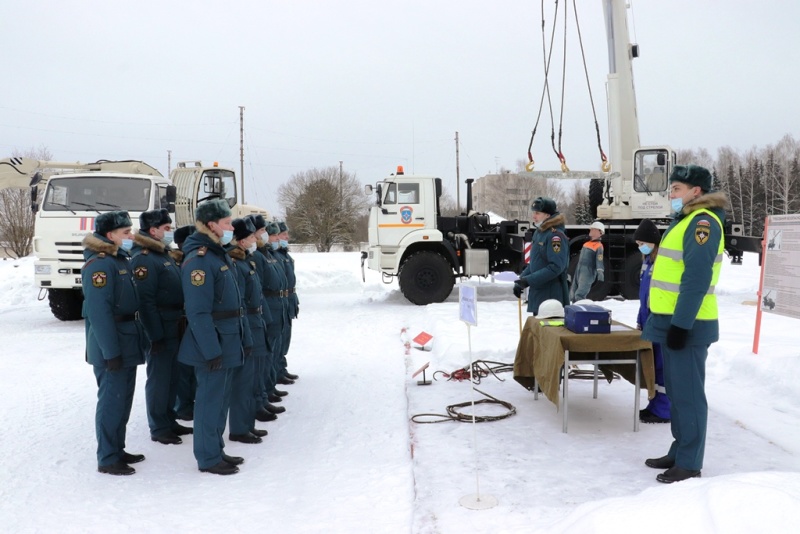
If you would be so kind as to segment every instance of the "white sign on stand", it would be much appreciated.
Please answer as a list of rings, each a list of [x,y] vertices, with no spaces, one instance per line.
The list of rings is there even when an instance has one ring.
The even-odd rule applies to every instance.
[[[471,402],[473,434],[475,458],[476,493],[463,496],[459,501],[460,505],[466,508],[477,510],[490,509],[498,504],[497,499],[491,495],[481,495],[478,469],[479,459],[475,413],[475,391],[473,378],[470,372],[470,379],[472,398]],[[477,326],[477,299],[476,288],[472,286],[460,285],[459,290],[459,314],[460,320],[466,323],[468,332],[469,364],[468,369],[472,370],[471,326]]]

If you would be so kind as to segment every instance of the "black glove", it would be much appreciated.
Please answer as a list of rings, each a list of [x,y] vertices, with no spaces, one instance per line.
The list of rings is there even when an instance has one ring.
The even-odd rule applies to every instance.
[[[121,355],[114,358],[106,360],[106,366],[108,371],[116,371],[122,368],[123,364],[123,359]]]
[[[208,370],[211,371],[217,371],[221,369],[223,361],[223,356],[221,355],[207,362]]]
[[[515,280],[515,284],[520,286],[523,289],[528,287],[529,286],[529,282],[525,279],[521,278],[516,281]]]
[[[686,345],[689,330],[674,325],[670,325],[666,338],[666,344],[669,349],[676,350],[682,350]]]
[[[523,291],[523,287],[516,283],[514,284],[513,293],[517,299],[521,298],[522,293]]]
[[[296,308],[296,313],[295,318],[298,318],[299,316],[299,304]]]

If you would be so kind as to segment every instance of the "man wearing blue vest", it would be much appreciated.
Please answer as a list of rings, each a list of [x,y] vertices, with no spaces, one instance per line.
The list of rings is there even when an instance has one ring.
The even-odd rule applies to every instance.
[[[653,267],[649,296],[651,313],[643,329],[643,338],[661,344],[664,362],[664,379],[666,391],[671,403],[671,430],[674,439],[665,457],[646,459],[646,466],[667,470],[656,477],[659,482],[670,483],[701,476],[705,445],[708,408],[704,389],[706,360],[709,346],[719,338],[718,312],[715,289],[719,279],[724,248],[724,210],[728,201],[723,192],[711,192],[712,176],[707,169],[695,165],[675,166],[669,180],[674,219],[662,237],[657,258]]]

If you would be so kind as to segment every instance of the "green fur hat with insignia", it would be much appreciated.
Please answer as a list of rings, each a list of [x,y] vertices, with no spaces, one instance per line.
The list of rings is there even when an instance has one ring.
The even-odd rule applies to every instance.
[[[696,186],[701,188],[703,192],[707,192],[711,190],[712,186],[712,175],[706,168],[695,165],[675,165],[669,178],[669,182],[679,181],[687,184],[693,187]]]
[[[228,204],[225,200],[219,199],[214,199],[201,204],[196,208],[195,215],[196,220],[206,224],[212,221],[215,222],[232,215],[232,213]]]
[[[266,228],[268,235],[276,235],[280,233],[279,225],[275,222],[269,222],[266,224]]]
[[[95,219],[95,232],[104,237],[107,233],[119,228],[130,227],[133,225],[127,211],[111,211],[98,215]]]
[[[533,202],[531,206],[532,211],[541,212],[551,215],[555,214],[557,210],[557,206],[555,201],[551,198],[547,197],[537,197]]]
[[[282,233],[288,231],[288,228],[285,222],[284,221],[280,221],[277,223],[279,228],[281,234]]]
[[[156,228],[163,225],[172,223],[172,220],[167,209],[161,208],[162,209],[149,210],[142,213],[139,218],[140,226],[140,230],[146,231],[152,228]]]

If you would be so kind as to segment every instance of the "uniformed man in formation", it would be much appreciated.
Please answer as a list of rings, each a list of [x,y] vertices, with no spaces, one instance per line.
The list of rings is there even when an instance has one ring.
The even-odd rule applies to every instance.
[[[276,388],[278,384],[293,384],[298,377],[286,371],[286,355],[290,344],[292,320],[298,317],[299,305],[295,290],[294,262],[288,252],[288,229],[284,223],[268,222],[260,214],[232,220],[229,205],[221,199],[200,204],[195,213],[196,223],[173,231],[172,220],[167,209],[150,210],[140,214],[140,231],[134,236],[127,211],[103,213],[95,219],[95,232],[84,239],[85,264],[82,270],[87,361],[93,365],[98,387],[96,422],[98,472],[125,476],[136,471],[129,465],[144,460],[144,455],[125,452],[125,433],[135,390],[136,366],[147,361],[146,408],[151,439],[161,444],[182,444],[181,436],[193,433],[193,450],[199,471],[222,475],[235,474],[245,459],[225,454],[224,431],[230,417],[229,440],[250,444],[261,443],[268,431],[256,428],[255,421],[273,421],[287,409],[278,405],[287,393]],[[194,429],[178,424],[178,419],[194,421]]]
[[[288,394],[276,387],[283,374],[282,367],[284,337],[289,326],[289,315],[288,282],[282,259],[277,252],[280,246],[279,237],[280,231],[277,222],[267,222],[266,227],[266,233],[268,240],[259,251],[265,258],[268,271],[262,282],[264,296],[273,318],[273,322],[267,325],[267,342],[270,354],[270,364],[265,375],[265,384],[266,402],[272,405],[282,402],[282,397]],[[269,411],[269,405],[264,407]]]
[[[192,421],[193,419],[196,380],[193,367],[180,362],[178,362],[178,379],[176,401],[174,409],[176,413],[176,418],[185,421]],[[175,230],[174,235],[174,242],[178,249],[169,252],[180,266],[184,256],[182,249],[183,244],[188,236],[195,232],[195,225],[186,225]],[[182,338],[186,328],[185,314],[180,317],[179,324],[179,337]]]
[[[256,251],[256,229],[252,221],[246,217],[233,220],[234,240],[228,252],[233,261],[237,274],[246,316],[245,356],[244,365],[234,370],[232,384],[232,398],[230,412],[230,440],[249,444],[262,443],[262,437],[267,435],[267,431],[255,428],[256,413],[259,409],[260,390],[257,379],[262,371],[267,352],[266,344],[265,323],[263,314],[261,282],[254,255]]]
[[[126,427],[131,411],[135,388],[137,366],[143,363],[149,344],[145,331],[139,320],[139,302],[129,260],[129,252],[133,245],[132,223],[126,211],[114,211],[98,215],[95,220],[95,230],[83,240],[85,263],[82,268],[82,287],[84,296],[83,313],[85,324],[87,362],[92,365],[98,388],[95,422],[98,472],[115,475],[130,475],[136,471],[129,465],[145,460],[144,455],[128,453],[125,449]]]
[[[221,198],[202,203],[196,210],[196,232],[187,238],[183,246],[184,257],[181,274],[188,328],[181,342],[178,357],[180,361],[194,367],[197,384],[194,412],[194,454],[200,471],[223,475],[235,474],[244,459],[225,454],[223,437],[230,403],[233,369],[244,364],[244,312],[234,264],[224,248],[233,238],[230,207]]]
[[[299,378],[298,375],[291,373],[287,370],[287,355],[291,341],[292,323],[299,315],[299,301],[296,291],[296,279],[293,259],[290,255],[288,249],[288,244],[289,236],[288,227],[284,221],[278,221],[279,232],[278,237],[279,247],[276,252],[279,258],[283,259],[284,270],[286,275],[288,287],[288,324],[282,340],[281,372],[278,381],[279,384],[287,385],[292,384]]]
[[[135,235],[131,264],[138,291],[140,316],[151,342],[151,349],[146,356],[147,374],[145,389],[146,408],[151,439],[162,444],[181,444],[182,440],[180,436],[192,433],[192,428],[177,424],[175,409],[179,372],[177,357],[179,342],[178,326],[183,310],[183,296],[181,285],[180,268],[169,246],[173,241],[172,220],[166,209],[144,211],[140,216],[139,232]]]

